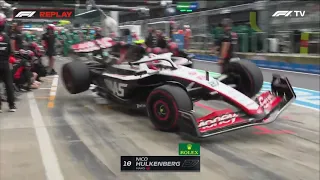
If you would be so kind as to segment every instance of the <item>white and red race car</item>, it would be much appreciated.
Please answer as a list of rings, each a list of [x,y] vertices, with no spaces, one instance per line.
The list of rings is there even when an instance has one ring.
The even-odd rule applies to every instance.
[[[163,54],[149,54],[136,61],[124,62],[117,64],[108,64],[104,63],[103,57],[98,60],[78,61],[74,61],[63,66],[62,73],[63,80],[66,88],[71,94],[76,94],[88,90],[91,84],[96,85],[96,91],[100,96],[105,98],[120,105],[145,110],[154,126],[163,131],[180,131],[198,137],[206,137],[239,129],[251,126],[265,124],[275,121],[282,111],[293,102],[296,96],[287,78],[279,75],[273,75],[273,79],[271,83],[271,91],[258,95],[263,83],[263,77],[259,68],[254,64],[248,61],[242,60],[232,60],[228,66],[227,71],[218,78],[211,77],[208,72],[203,74],[194,69],[175,63],[172,57],[172,53],[165,53]],[[102,48],[111,47],[114,45],[113,40],[105,38],[104,40],[100,40],[85,47],[81,46],[73,47],[75,51],[83,51],[88,52]],[[200,101],[218,103],[221,108],[204,114],[198,114],[194,104]]]

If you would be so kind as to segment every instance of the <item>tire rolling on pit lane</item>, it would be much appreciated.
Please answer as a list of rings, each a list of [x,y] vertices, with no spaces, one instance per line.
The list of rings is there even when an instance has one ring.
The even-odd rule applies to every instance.
[[[75,94],[83,92],[89,89],[91,82],[90,72],[88,67],[83,63],[79,61],[74,61],[69,63],[68,63],[63,66],[62,71],[63,82],[65,87],[71,94]]]
[[[157,129],[165,131],[176,131],[178,127],[178,123],[180,116],[178,111],[188,111],[188,112],[193,110],[193,104],[187,93],[184,89],[179,86],[173,84],[171,85],[164,85],[157,88],[152,91],[149,95],[147,101],[147,111],[149,115],[151,121]]]

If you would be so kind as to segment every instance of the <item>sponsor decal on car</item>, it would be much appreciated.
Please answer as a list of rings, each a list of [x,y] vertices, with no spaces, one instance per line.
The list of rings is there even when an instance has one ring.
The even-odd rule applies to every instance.
[[[114,95],[118,96],[119,97],[124,97],[126,89],[128,85],[129,84],[120,83],[108,80],[108,79],[103,80],[105,81],[106,87],[112,91]]]
[[[146,106],[146,104],[136,104],[136,108],[138,109],[147,107]]]
[[[275,96],[269,91],[262,93],[257,99],[257,100],[259,104],[266,112],[270,111],[279,104],[282,100],[282,98],[277,96]]]
[[[188,74],[192,76],[197,75],[197,72],[195,71],[189,71]]]
[[[275,96],[271,95],[273,94],[269,94],[265,97],[261,96],[260,95],[258,99],[260,106],[261,106],[265,109],[268,109],[271,103],[275,100]]]
[[[198,127],[200,130],[200,132],[203,132],[214,129],[221,128],[232,125],[233,124],[239,122],[241,122],[241,119],[240,119],[238,114],[234,113],[230,114],[226,114],[219,116],[215,117],[212,119],[201,121],[199,122]]]

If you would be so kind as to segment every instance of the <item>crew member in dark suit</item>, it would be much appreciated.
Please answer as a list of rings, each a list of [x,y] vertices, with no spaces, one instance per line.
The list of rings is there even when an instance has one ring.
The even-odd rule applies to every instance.
[[[6,17],[4,14],[0,13],[0,81],[4,81],[7,97],[7,101],[9,105],[9,111],[11,112],[15,112],[16,110],[15,104],[14,101],[14,93],[12,75],[9,64],[9,58],[12,52],[11,50],[12,50],[9,36],[4,32],[6,23]],[[2,103],[0,99],[0,112],[2,112]]]

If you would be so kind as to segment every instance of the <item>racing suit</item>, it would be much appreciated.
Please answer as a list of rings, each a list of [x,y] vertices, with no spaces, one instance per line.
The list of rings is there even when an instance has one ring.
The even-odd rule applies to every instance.
[[[9,64],[9,59],[11,52],[11,50],[10,39],[8,35],[2,32],[0,34],[0,81],[3,81],[5,85],[7,97],[7,100],[10,108],[14,108],[15,104],[14,103],[14,93],[13,84],[12,75]],[[1,109],[1,99],[0,101],[0,111]]]
[[[145,41],[146,46],[150,48],[153,48],[157,46],[157,38],[154,34],[150,33],[149,34]]]
[[[166,42],[164,35],[163,37],[162,35],[158,37],[157,42],[157,47],[161,47],[159,48],[163,49],[167,48],[167,40]]]

